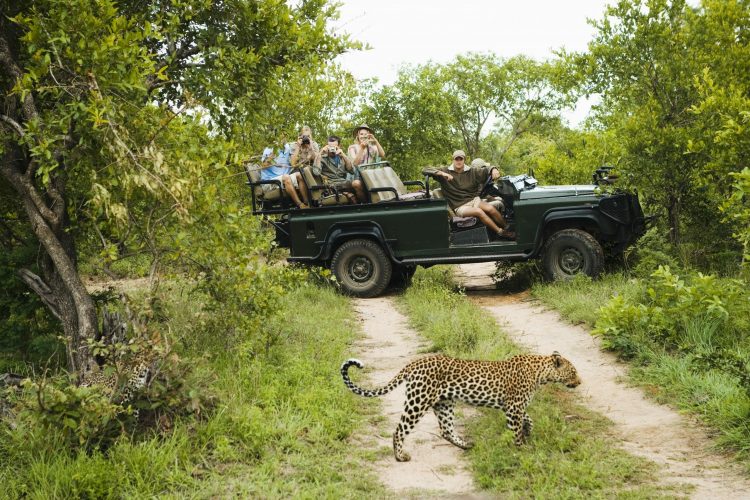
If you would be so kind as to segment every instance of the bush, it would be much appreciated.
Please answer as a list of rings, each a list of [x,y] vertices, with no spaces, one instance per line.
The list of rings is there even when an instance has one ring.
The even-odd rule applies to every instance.
[[[105,450],[121,437],[131,435],[147,435],[151,432],[164,433],[172,429],[174,419],[181,417],[199,417],[211,406],[212,398],[205,382],[206,377],[201,377],[197,360],[184,361],[175,353],[170,351],[161,341],[141,336],[126,342],[103,346],[100,342],[92,345],[92,352],[106,361],[101,373],[105,380],[111,381],[111,387],[104,383],[80,388],[65,376],[24,380],[22,392],[14,397],[17,415],[15,422],[17,439],[33,441],[37,432],[55,437],[55,441],[70,452]],[[145,386],[131,394],[129,385],[133,375],[132,368],[145,359],[151,367],[151,378]]]
[[[499,290],[510,293],[514,293],[526,290],[536,284],[545,281],[539,260],[532,260],[524,262],[497,261],[495,271],[493,275],[493,280]]]
[[[750,415],[750,339],[747,333],[750,320],[750,293],[742,281],[695,273],[679,276],[666,267],[660,267],[650,278],[641,282],[639,295],[618,295],[601,309],[594,333],[602,336],[604,345],[618,352],[620,356],[633,359],[637,362],[632,374],[636,380],[649,386],[657,396],[699,414],[710,424],[721,430],[720,443],[744,454],[750,453],[750,440],[746,423]]]
[[[679,269],[678,259],[674,252],[674,248],[669,242],[665,236],[663,231],[656,227],[652,227],[637,242],[627,253],[627,262],[633,275],[638,277],[645,278],[649,277],[653,271],[661,266],[673,269]]]

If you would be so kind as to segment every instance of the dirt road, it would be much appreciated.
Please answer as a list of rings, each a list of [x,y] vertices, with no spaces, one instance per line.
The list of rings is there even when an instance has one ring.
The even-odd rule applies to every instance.
[[[664,483],[687,483],[693,485],[693,498],[729,499],[750,497],[750,481],[740,472],[739,468],[724,457],[710,451],[711,443],[706,434],[698,425],[671,409],[648,400],[639,389],[628,387],[620,381],[626,376],[626,366],[618,362],[614,356],[601,350],[597,339],[593,338],[586,329],[565,323],[556,312],[546,310],[524,295],[506,295],[487,291],[488,278],[494,270],[493,264],[460,265],[456,276],[472,298],[495,318],[504,331],[517,343],[539,353],[551,353],[555,349],[572,361],[580,372],[584,383],[577,389],[583,404],[612,420],[625,450],[635,455],[646,457],[662,466],[660,477]]]

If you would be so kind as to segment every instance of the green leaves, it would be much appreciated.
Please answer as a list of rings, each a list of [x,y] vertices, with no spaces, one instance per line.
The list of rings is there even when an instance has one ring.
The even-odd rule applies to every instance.
[[[529,129],[539,118],[557,111],[567,100],[567,95],[557,89],[552,80],[554,73],[552,65],[536,62],[521,55],[507,60],[491,54],[471,53],[459,56],[447,64],[428,63],[424,65],[402,68],[396,83],[373,92],[368,98],[367,105],[358,116],[359,121],[364,121],[375,127],[385,146],[387,156],[396,166],[413,175],[420,171],[422,166],[446,163],[453,149],[464,149],[470,157],[482,156],[499,160],[513,141]],[[487,130],[494,125],[504,140],[498,145],[484,140]]]

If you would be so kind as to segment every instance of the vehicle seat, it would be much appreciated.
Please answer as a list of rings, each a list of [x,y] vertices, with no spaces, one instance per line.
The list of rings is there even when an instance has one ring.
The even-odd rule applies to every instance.
[[[389,165],[381,168],[360,169],[360,174],[365,185],[365,190],[369,193],[371,202],[375,203],[397,199],[400,201],[426,198],[426,191],[408,192],[406,185],[401,180],[397,173]],[[421,181],[410,181],[409,185],[422,185]]]
[[[456,215],[452,208],[448,205],[447,207],[452,230],[461,230],[474,227],[480,222],[476,217],[460,217]],[[444,199],[441,188],[437,188],[430,191],[432,199]]]
[[[321,206],[344,205],[351,203],[349,198],[343,193],[337,193],[335,189],[325,183],[322,177],[314,174],[312,167],[308,166],[302,168],[302,177],[310,193],[312,206]]]
[[[261,181],[261,173],[262,167],[257,164],[245,163],[244,167],[246,175],[248,179],[248,184],[253,190],[257,202],[271,202],[280,200],[286,196],[287,196],[286,191],[282,189],[280,183],[267,190],[263,189],[262,185],[271,183],[271,181]]]

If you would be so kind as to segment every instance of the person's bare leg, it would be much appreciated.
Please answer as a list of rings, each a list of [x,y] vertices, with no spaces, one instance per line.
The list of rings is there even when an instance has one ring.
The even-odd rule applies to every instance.
[[[309,192],[300,172],[294,172],[292,175],[296,176],[298,187],[299,185],[299,190],[301,194],[305,204],[309,206],[310,204],[310,196]]]
[[[294,203],[301,208],[305,208],[302,206],[307,204],[303,204],[298,195],[289,175],[282,175],[282,181],[284,185],[285,189],[291,198]]]
[[[352,186],[356,193],[357,198],[361,204],[366,201],[366,195],[364,189],[363,183],[359,180],[352,180]]]
[[[492,230],[495,234],[500,233],[501,229],[495,223],[481,208],[469,207],[471,208],[464,208],[461,212],[461,217],[475,217],[479,219],[485,225]]]
[[[498,226],[504,229],[507,228],[508,224],[500,212],[492,205],[484,201],[479,203],[479,208],[489,215]]]

